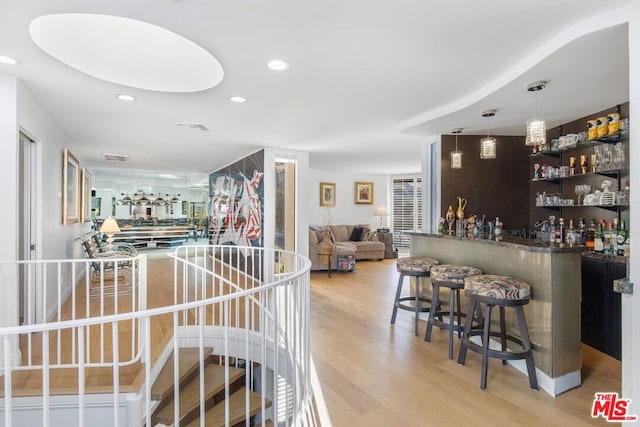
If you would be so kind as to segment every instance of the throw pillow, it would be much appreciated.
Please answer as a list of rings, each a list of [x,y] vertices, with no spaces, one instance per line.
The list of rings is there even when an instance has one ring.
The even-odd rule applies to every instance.
[[[373,241],[375,236],[375,232],[371,231],[369,231],[365,237],[364,236],[363,241]]]
[[[363,228],[359,227],[354,227],[349,240],[352,241],[361,241],[363,232]]]
[[[362,235],[361,236],[361,240],[364,241],[365,241],[367,236],[370,232],[371,231],[369,227],[363,227]]]

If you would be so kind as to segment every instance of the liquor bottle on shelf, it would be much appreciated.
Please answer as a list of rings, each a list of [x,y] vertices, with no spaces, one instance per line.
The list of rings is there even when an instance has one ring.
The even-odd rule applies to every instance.
[[[595,244],[595,239],[596,229],[595,220],[592,219],[590,223],[589,227],[586,232],[586,247],[589,249],[594,250]]]
[[[610,254],[615,255],[616,255],[618,251],[617,236],[619,229],[619,228],[618,217],[614,218],[612,228],[611,235],[610,240],[611,238]]]
[[[599,222],[597,230],[595,235],[594,246],[594,251],[599,253],[603,253],[604,251],[604,231],[603,227],[602,222]]]
[[[628,239],[629,235],[628,231],[626,229],[626,224],[625,220],[621,220],[620,226],[617,233],[616,237],[617,251],[617,255],[625,256],[625,247],[628,243]]]
[[[579,236],[579,241],[576,243],[582,246],[586,246],[586,225],[584,219],[585,218],[580,217],[579,220],[578,230]]]
[[[611,254],[613,250],[613,241],[615,237],[615,234],[613,230],[613,223],[609,222],[608,224],[606,223],[606,227],[603,227],[604,239],[604,253]]]
[[[555,216],[549,216],[549,229],[548,231],[549,241],[552,245],[555,241],[556,235],[556,227]]]
[[[569,227],[566,233],[566,237],[565,239],[566,243],[568,243],[570,247],[572,247],[576,245],[580,245],[580,235],[578,231],[574,227],[574,223],[573,219],[570,219],[569,223]]]
[[[556,229],[555,242],[558,243],[563,243],[564,241],[564,219],[560,216],[558,226]]]

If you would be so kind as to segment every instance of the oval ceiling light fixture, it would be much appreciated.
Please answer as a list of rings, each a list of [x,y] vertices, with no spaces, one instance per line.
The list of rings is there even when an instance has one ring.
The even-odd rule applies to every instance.
[[[282,60],[278,59],[274,59],[274,60],[269,61],[267,65],[271,70],[278,71],[284,71],[290,68],[290,64]]]
[[[238,103],[244,103],[248,100],[244,97],[240,96],[230,96],[229,99],[231,102]]]
[[[127,94],[119,93],[121,94],[116,94],[116,96],[119,100],[127,102],[131,102],[136,100],[138,99],[134,96]]]
[[[209,89],[219,84],[225,75],[219,61],[205,49],[184,37],[159,26],[128,18],[106,15],[78,13],[64,13],[39,16],[31,22],[29,28],[30,35],[35,44],[50,55],[73,68],[99,79],[131,87],[162,92],[195,92]]]

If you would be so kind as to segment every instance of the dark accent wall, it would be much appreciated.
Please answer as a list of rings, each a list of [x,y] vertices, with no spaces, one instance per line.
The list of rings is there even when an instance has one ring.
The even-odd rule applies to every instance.
[[[463,152],[462,169],[450,169],[450,152],[455,149],[455,135],[442,135],[441,203],[442,210],[440,214],[443,218],[450,204],[456,211],[458,204],[457,196],[463,196],[468,202],[465,212],[465,218],[476,213],[480,218],[484,213],[488,220],[494,220],[497,215],[504,224],[506,230],[520,229],[524,226],[529,227],[529,194],[530,190],[529,157],[530,149],[525,145],[523,136],[496,136],[496,159],[486,160],[480,159],[480,140],[485,135],[458,135],[458,149]]]

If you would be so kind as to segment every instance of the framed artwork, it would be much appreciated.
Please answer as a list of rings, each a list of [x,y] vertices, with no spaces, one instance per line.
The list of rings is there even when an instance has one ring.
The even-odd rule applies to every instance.
[[[355,197],[354,204],[373,204],[374,202],[373,198],[374,184],[373,182],[355,182]]]
[[[81,195],[81,209],[80,222],[87,222],[91,220],[91,211],[92,207],[91,200],[91,175],[86,168],[82,168],[81,183],[82,181],[81,188],[82,188]]]
[[[336,207],[336,184],[334,183],[320,182],[320,206],[332,207]]]
[[[80,219],[81,206],[80,203],[80,172],[78,160],[68,149],[65,149],[63,155],[63,180],[62,203],[62,220],[63,224],[79,223]]]

